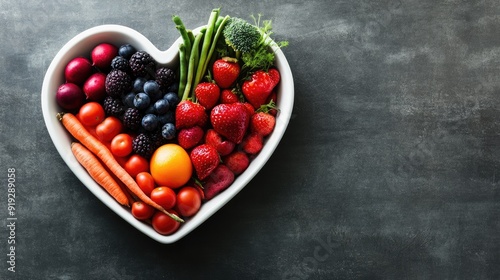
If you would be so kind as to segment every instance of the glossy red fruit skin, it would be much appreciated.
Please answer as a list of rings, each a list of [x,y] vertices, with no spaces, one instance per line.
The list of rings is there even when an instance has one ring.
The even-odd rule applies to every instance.
[[[188,128],[190,127],[197,126],[204,127],[208,120],[208,116],[204,107],[198,103],[195,103],[190,100],[184,100],[179,103],[176,108],[175,115],[175,123],[176,129]]]
[[[118,48],[115,46],[111,44],[107,43],[102,43],[94,47],[94,48],[91,52],[91,58],[93,66],[94,66],[101,69],[108,69],[110,68],[112,59],[118,55]]]
[[[236,62],[230,61],[224,58],[222,58],[215,61],[212,68],[213,78],[219,87],[223,88],[228,88],[232,86],[237,79],[240,73],[240,65]]]
[[[220,162],[220,157],[216,150],[213,146],[207,144],[203,144],[195,147],[190,153],[190,158],[197,175],[198,179],[203,180],[209,176],[213,170],[217,167]]]
[[[221,92],[219,100],[219,103],[227,104],[239,102],[240,101],[238,95],[231,90],[229,89],[223,89]]]
[[[207,82],[202,82],[197,85],[195,89],[195,95],[197,99],[198,102],[207,109],[209,110],[215,106],[218,102],[220,95],[220,88],[215,83]]]
[[[248,156],[245,152],[238,150],[230,154],[224,158],[223,163],[236,175],[238,175],[242,173],[249,165],[250,161]]]
[[[87,99],[93,101],[100,101],[104,99],[106,95],[105,84],[106,76],[107,75],[101,72],[97,72],[97,73],[92,74],[85,82],[83,86],[83,91],[85,94]]]
[[[276,121],[274,116],[268,113],[262,112],[258,112],[253,115],[252,116],[250,122],[250,130],[251,132],[259,134],[264,137],[268,135],[274,130],[275,124]]]
[[[223,164],[219,164],[218,166],[212,173],[209,177],[204,187],[205,200],[209,200],[211,199],[226,189],[234,182],[235,176],[233,172],[229,168]]]
[[[275,85],[275,83],[271,76],[266,72],[262,70],[258,70],[252,74],[250,79],[243,82],[241,89],[246,100],[257,110],[261,105],[264,105],[268,97],[271,93]]]
[[[56,93],[56,101],[63,109],[70,110],[79,109],[85,101],[85,95],[79,86],[75,84],[71,83],[65,83],[60,85]]]
[[[200,143],[203,138],[204,134],[204,132],[202,128],[198,126],[193,126],[193,127],[182,129],[178,132],[177,138],[179,145],[185,149],[190,149],[196,146],[196,145]]]
[[[87,79],[92,73],[92,66],[91,62],[87,58],[81,57],[77,57],[68,62],[65,68],[64,74],[65,76],[66,82],[76,84],[81,86]]]
[[[232,142],[239,144],[242,140],[249,126],[250,116],[245,106],[241,103],[232,103],[230,104],[220,104],[214,107],[210,114],[210,120],[214,130]]]

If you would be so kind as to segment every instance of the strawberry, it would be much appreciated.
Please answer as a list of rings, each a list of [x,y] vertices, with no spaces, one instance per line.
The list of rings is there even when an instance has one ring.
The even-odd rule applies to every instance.
[[[223,163],[236,175],[238,175],[242,173],[249,165],[250,160],[248,156],[245,152],[241,151],[235,151],[224,158]]]
[[[268,73],[271,77],[274,83],[274,88],[279,82],[281,77],[279,71],[275,68],[270,68],[268,71]]]
[[[223,88],[228,88],[235,82],[238,77],[240,73],[240,67],[236,59],[224,57],[215,61],[212,68],[213,78],[219,87]]]
[[[210,145],[206,144],[202,144],[197,146],[191,151],[190,155],[191,161],[196,172],[198,179],[203,180],[208,177],[213,170],[219,165],[220,159],[219,155],[214,147]]]
[[[269,73],[262,70],[258,70],[251,75],[250,79],[243,82],[241,89],[246,100],[256,109],[265,103],[268,97],[275,86],[275,82]]]
[[[255,112],[255,108],[250,103],[246,102],[243,103],[243,104],[247,110],[247,113],[250,115],[248,116],[252,116]]]
[[[203,129],[199,126],[193,126],[193,127],[181,129],[178,133],[177,139],[180,146],[181,146],[185,149],[189,149],[197,145],[203,139],[204,133]]]
[[[248,128],[249,124],[250,116],[245,106],[241,103],[232,103],[230,104],[220,104],[215,106],[212,110],[210,116],[210,120],[213,127],[216,132],[225,137],[230,141],[239,144],[242,140]]]
[[[260,135],[256,133],[251,133],[245,137],[241,144],[242,150],[249,154],[256,154],[262,150],[263,144],[263,137]]]
[[[233,172],[229,168],[223,164],[219,164],[213,171],[208,178],[206,183],[204,186],[205,199],[210,200],[218,194],[229,187],[233,182],[235,177]]]
[[[239,102],[239,98],[237,94],[233,91],[229,89],[223,89],[221,92],[219,102],[225,104],[234,103]]]
[[[176,108],[175,113],[175,119],[176,129],[189,128],[189,127],[198,126],[202,127],[206,124],[208,120],[208,116],[203,106],[190,100],[184,100],[179,103]]]
[[[216,105],[219,99],[220,93],[220,89],[215,83],[209,82],[202,82],[197,85],[194,91],[197,99],[199,103],[207,109],[210,109]]]
[[[273,106],[269,108],[269,113],[274,116],[276,116],[278,112],[277,107],[276,109],[277,98],[277,94],[275,90],[273,90],[269,96],[266,102],[268,104],[272,104]]]
[[[222,136],[213,129],[209,129],[205,134],[205,143],[214,146],[218,152],[221,156],[225,156],[232,152],[236,144],[226,139],[222,139]]]
[[[257,112],[251,117],[250,124],[250,131],[254,133],[256,133],[264,137],[268,135],[274,130],[275,124],[276,121],[274,116],[269,113],[263,112]]]

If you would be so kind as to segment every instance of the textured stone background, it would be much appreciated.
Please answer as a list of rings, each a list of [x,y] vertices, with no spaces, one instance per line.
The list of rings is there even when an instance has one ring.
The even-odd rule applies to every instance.
[[[500,164],[500,104],[498,96],[500,88],[500,7],[497,1],[419,1],[415,0],[357,1],[260,1],[257,5],[245,1],[0,1],[0,163],[3,182],[0,186],[0,279],[207,279],[337,279],[500,279],[500,201],[498,168]],[[111,23],[126,25],[140,31],[161,49],[165,49],[179,36],[169,17],[178,13],[189,27],[204,25],[211,9],[221,6],[223,14],[247,18],[260,12],[274,21],[275,40],[287,39],[291,45],[284,50],[294,75],[296,96],[293,117],[281,143],[268,163],[243,191],[204,224],[179,242],[171,245],[162,245],[148,238],[110,211],[86,189],[65,165],[51,141],[42,119],[40,92],[45,71],[58,50],[75,35],[95,25]],[[7,272],[7,167],[16,167],[17,185],[16,274]]]

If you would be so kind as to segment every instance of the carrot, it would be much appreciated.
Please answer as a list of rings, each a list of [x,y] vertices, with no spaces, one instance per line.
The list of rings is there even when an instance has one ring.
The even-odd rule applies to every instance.
[[[110,150],[99,140],[88,132],[80,121],[71,113],[58,113],[57,117],[62,123],[68,132],[89,150],[99,158],[120,181],[139,199],[145,203],[164,213],[176,221],[181,222],[185,221],[178,216],[169,212],[155,202],[143,192],[136,182],[116,160]]]
[[[92,178],[101,186],[114,198],[122,205],[129,206],[129,199],[115,180],[111,176],[106,170],[96,157],[86,148],[81,144],[74,141],[71,145],[71,149],[74,155],[78,161],[87,171]]]

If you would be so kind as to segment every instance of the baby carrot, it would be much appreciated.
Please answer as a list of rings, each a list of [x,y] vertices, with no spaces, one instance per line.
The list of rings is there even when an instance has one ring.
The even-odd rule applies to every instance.
[[[75,157],[82,166],[86,169],[90,176],[112,196],[117,201],[122,205],[126,206],[130,206],[128,198],[118,184],[105,169],[103,165],[99,161],[96,156],[81,144],[74,141],[71,145],[71,149]]]
[[[127,187],[138,199],[164,213],[173,219],[179,222],[184,222],[184,220],[174,214],[170,213],[162,207],[156,203],[148,196],[143,192],[136,182],[123,168],[116,160],[110,150],[100,141],[89,133],[78,119],[72,113],[60,113],[56,116],[62,123],[68,132],[102,161],[116,177],[120,179]]]

